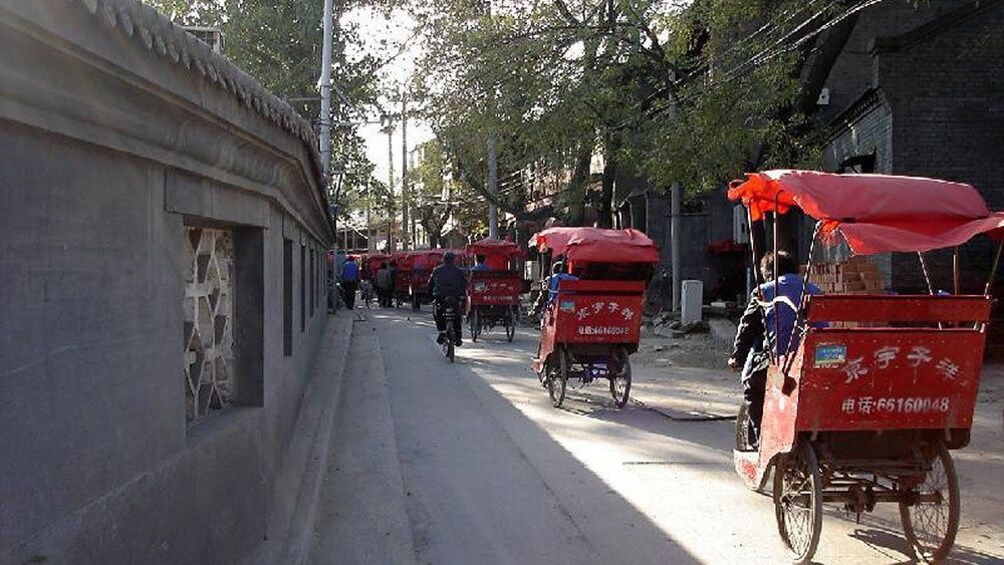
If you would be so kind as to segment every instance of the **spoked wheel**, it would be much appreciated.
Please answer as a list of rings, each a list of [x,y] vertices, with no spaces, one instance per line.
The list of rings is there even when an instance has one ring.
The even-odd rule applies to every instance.
[[[748,408],[745,403],[741,403],[736,417],[735,438],[735,448],[737,451],[754,452],[758,449],[752,445],[753,434],[752,425],[748,413]],[[770,472],[770,467],[764,473],[759,485],[754,486],[749,488],[757,492],[763,492],[769,478]]]
[[[822,522],[822,480],[817,458],[812,446],[803,439],[795,452],[781,456],[775,467],[773,496],[779,534],[784,544],[793,554],[793,563],[804,564],[810,562],[818,545]]]
[[[564,350],[558,350],[556,354],[559,360],[559,364],[550,371],[548,375],[547,387],[553,406],[557,408],[561,406],[565,397],[568,372],[568,362]]]
[[[517,317],[517,312],[516,307],[510,307],[509,316],[506,322],[506,327],[505,325],[507,341],[511,343],[514,339],[516,329]]]
[[[455,359],[455,336],[452,329],[453,320],[447,320],[448,328],[445,334],[445,340],[442,346],[444,354],[450,361],[452,363]]]
[[[620,347],[615,354],[614,365],[619,367],[619,371],[615,374],[611,373],[609,377],[610,392],[615,404],[619,408],[623,408],[626,404],[628,400],[631,386],[631,367],[628,353],[626,349]]]
[[[479,336],[481,332],[481,321],[476,307],[472,307],[471,311],[468,318],[470,335],[473,342],[477,342]]]
[[[950,453],[943,443],[939,442],[931,455],[930,467],[921,483],[912,488],[899,503],[899,507],[904,533],[917,559],[927,562],[940,562],[945,559],[953,546],[959,525],[960,511],[960,503],[958,479]]]

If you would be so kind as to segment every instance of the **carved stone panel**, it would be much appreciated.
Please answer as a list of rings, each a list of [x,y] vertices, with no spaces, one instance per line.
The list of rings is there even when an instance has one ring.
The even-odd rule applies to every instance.
[[[184,306],[184,380],[186,395],[186,421],[191,424],[214,411],[229,408],[234,376],[233,331],[233,274],[234,240],[232,230],[194,227],[186,226],[184,232],[183,276],[185,285]]]

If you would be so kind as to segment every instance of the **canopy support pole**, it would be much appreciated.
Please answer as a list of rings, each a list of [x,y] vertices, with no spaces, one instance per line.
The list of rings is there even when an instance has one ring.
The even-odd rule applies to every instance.
[[[917,253],[925,280],[928,288],[929,294],[934,295],[933,285],[932,284],[924,257],[923,252],[919,251]]]
[[[960,269],[960,258],[959,247],[955,245],[953,252],[953,292],[956,296],[961,294]]]
[[[998,244],[997,248],[989,277],[985,287],[985,296],[989,298],[992,284],[996,281],[996,275],[1000,262],[1002,254],[1002,250],[1004,250],[1004,239]]]
[[[776,307],[779,290],[779,279],[778,256],[779,234],[779,215],[778,211],[779,193],[775,196],[774,209],[772,213],[773,263],[773,271],[774,285],[773,292],[774,294],[771,307],[774,311],[774,343],[771,348],[777,350],[773,353],[776,360],[780,358],[781,353],[778,342],[780,338],[780,317]]]
[[[805,274],[803,280],[801,296],[798,310],[796,313],[794,322],[785,351],[790,351],[793,341],[796,332],[800,331],[800,326],[803,314],[806,314],[807,297],[810,280],[812,274],[811,270],[815,243],[823,225],[823,221],[817,221],[813,233],[808,252]],[[782,373],[787,376],[793,363],[795,356],[789,356],[786,360]]]

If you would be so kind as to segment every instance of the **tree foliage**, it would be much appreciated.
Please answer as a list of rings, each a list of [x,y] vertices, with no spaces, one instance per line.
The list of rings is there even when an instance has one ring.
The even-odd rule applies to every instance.
[[[320,109],[318,82],[321,63],[323,1],[312,0],[144,0],[179,24],[219,27],[225,36],[224,55],[276,95],[284,99],[306,119],[318,126]],[[388,189],[372,178],[373,165],[368,160],[357,127],[350,125],[365,118],[364,108],[375,101],[379,93],[375,78],[377,70],[386,63],[387,56],[362,50],[363,43],[358,27],[344,23],[342,16],[359,2],[335,1],[333,15],[334,27],[332,57],[332,147],[330,168],[335,174],[336,203],[343,212],[368,201],[383,205],[388,204]]]
[[[620,169],[645,179],[657,190],[681,181],[692,193],[713,188],[751,168],[767,165],[789,166],[814,160],[818,148],[799,99],[806,86],[803,77],[811,50],[836,33],[860,3],[838,1],[824,5],[813,0],[697,0],[691,3],[662,0],[574,0],[479,2],[468,0],[414,0],[411,4],[420,23],[426,51],[416,82],[426,101],[426,114],[461,169],[471,169],[470,177],[479,177],[487,135],[497,135],[501,161],[507,170],[534,170],[539,178],[564,179],[558,204],[572,223],[584,221],[583,206],[593,193],[601,224],[609,222],[613,180]],[[605,164],[600,191],[588,192],[592,156],[601,155]]]

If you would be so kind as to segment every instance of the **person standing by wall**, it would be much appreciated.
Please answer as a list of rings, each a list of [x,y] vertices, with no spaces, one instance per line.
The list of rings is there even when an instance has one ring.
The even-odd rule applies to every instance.
[[[393,288],[393,274],[387,263],[383,262],[376,273],[376,284],[378,299],[379,307],[389,308],[392,302]]]

